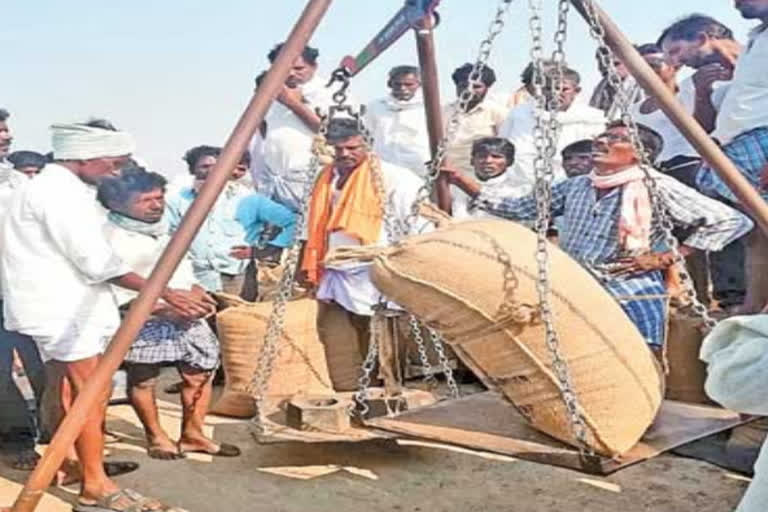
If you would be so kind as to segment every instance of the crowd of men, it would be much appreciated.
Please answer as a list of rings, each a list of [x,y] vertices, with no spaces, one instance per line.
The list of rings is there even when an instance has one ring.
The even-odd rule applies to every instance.
[[[217,306],[212,294],[224,292],[259,301],[252,270],[264,264],[279,265],[283,251],[297,240],[302,244],[299,278],[319,302],[318,332],[329,356],[331,378],[336,391],[354,390],[367,344],[373,308],[383,300],[369,277],[367,264],[325,264],[325,258],[333,247],[392,243],[395,229],[410,234],[432,229],[428,221],[410,214],[431,157],[419,69],[405,64],[389,71],[386,95],[367,104],[363,120],[374,140],[370,148],[356,119],[332,118],[323,140],[318,137],[322,121],[315,109],[327,111],[333,100],[318,69],[319,51],[308,46],[294,63],[284,87],[125,359],[129,399],[145,429],[148,456],[168,460],[182,459],[189,451],[237,457],[238,447],[206,437],[202,428],[219,362],[219,345],[212,316]],[[731,191],[666,117],[653,97],[643,95],[620,61],[606,65],[610,56],[598,53],[597,62],[604,77],[587,102],[577,70],[544,62],[538,71],[532,64],[522,71],[520,88],[509,96],[495,90],[496,75],[490,67],[483,68],[478,80],[471,80],[473,65],[465,64],[452,73],[457,99],[470,87],[474,97],[465,105],[457,100],[445,106],[445,120],[461,109],[458,128],[441,171],[451,186],[453,218],[503,218],[531,225],[536,218],[537,105],[559,124],[551,200],[552,240],[590,272],[618,302],[654,351],[663,347],[677,259],[661,229],[653,202],[664,204],[702,300],[726,313],[759,314],[768,301],[768,242]],[[10,113],[0,109],[0,271],[2,275],[0,345],[2,442],[14,448],[16,469],[32,469],[37,461],[34,444],[50,436],[96,367],[126,308],[131,304],[219,158],[221,148],[205,145],[193,147],[183,156],[190,172],[169,182],[136,158],[133,137],[104,120],[52,125],[51,154],[11,150]],[[657,41],[636,47],[660,78],[759,192],[768,198],[768,60],[768,0],[737,0],[735,6],[745,18],[760,22],[743,46],[729,28],[711,17],[693,13],[665,28]],[[104,461],[105,412],[110,390],[103,390],[100,406],[94,409],[61,471],[61,480],[82,483],[77,507],[82,510],[173,510],[161,503],[119,486],[110,478],[136,466]],[[160,366],[174,364],[181,377],[182,428],[177,439],[161,427],[155,395]],[[33,387],[38,406],[31,413],[12,378],[20,366]],[[636,133],[621,117],[623,98],[637,124]],[[324,164],[317,178],[309,172],[314,150]],[[297,215],[306,209],[305,232],[295,232]],[[535,76],[543,77],[543,99],[537,104]],[[677,78],[685,65],[695,71],[688,79]],[[40,406],[43,395],[53,395],[51,407]],[[608,68],[615,68],[622,91],[617,88]],[[282,47],[278,45],[267,56],[273,62]],[[762,506],[745,504],[743,510],[764,510]],[[643,162],[650,164],[651,191]]]

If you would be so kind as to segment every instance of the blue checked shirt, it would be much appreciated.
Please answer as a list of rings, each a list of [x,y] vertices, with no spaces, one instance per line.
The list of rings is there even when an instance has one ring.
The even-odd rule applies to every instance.
[[[204,288],[210,291],[220,291],[222,287],[220,273],[235,275],[242,273],[247,265],[247,260],[239,260],[229,256],[232,246],[255,245],[267,224],[282,228],[282,231],[268,244],[283,248],[290,246],[294,237],[296,217],[292,211],[262,195],[249,191],[244,193],[229,189],[222,193],[197,234],[190,247],[189,254],[196,277]],[[189,208],[196,195],[194,189],[188,187],[167,199],[166,211],[171,233],[178,229],[182,218]]]
[[[551,215],[562,216],[563,227],[567,234],[561,248],[588,269],[619,302],[651,344],[661,344],[663,339],[664,310],[661,301],[648,300],[649,297],[666,295],[665,283],[661,272],[653,271],[618,277],[609,274],[605,266],[624,256],[619,244],[618,227],[622,195],[620,187],[613,189],[599,200],[588,176],[580,176],[557,183],[552,189]],[[683,244],[704,251],[718,251],[750,230],[753,225],[750,219],[732,208],[704,196],[674,179],[657,172],[652,172],[672,221],[677,226],[691,229]],[[478,207],[492,214],[513,220],[534,220],[536,216],[536,201],[533,195],[516,198],[501,199],[481,193],[477,200]],[[663,246],[663,234],[653,219],[651,247]]]

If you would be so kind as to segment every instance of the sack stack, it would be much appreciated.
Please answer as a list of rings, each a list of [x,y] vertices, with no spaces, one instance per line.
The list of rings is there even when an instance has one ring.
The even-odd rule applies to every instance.
[[[224,392],[211,409],[211,413],[248,419],[256,414],[255,404],[247,389],[256,370],[263,345],[269,319],[273,306],[272,302],[248,303],[235,301],[232,306],[225,309],[217,315],[216,320],[226,380]],[[317,334],[317,302],[308,298],[287,302],[284,319],[284,330],[268,387],[267,396],[272,399],[286,399],[298,394],[321,395],[332,393],[325,352]]]

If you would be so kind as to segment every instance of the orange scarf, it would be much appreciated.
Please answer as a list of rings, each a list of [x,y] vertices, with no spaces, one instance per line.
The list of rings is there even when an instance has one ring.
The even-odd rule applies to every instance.
[[[308,280],[314,284],[318,283],[322,275],[322,265],[328,249],[328,237],[331,232],[341,231],[358,239],[362,245],[374,244],[379,240],[382,223],[382,199],[377,196],[369,157],[355,169],[346,181],[334,206],[332,208],[334,165],[329,165],[324,168],[315,185],[310,201],[308,221],[308,238],[305,245],[301,269],[306,271]]]

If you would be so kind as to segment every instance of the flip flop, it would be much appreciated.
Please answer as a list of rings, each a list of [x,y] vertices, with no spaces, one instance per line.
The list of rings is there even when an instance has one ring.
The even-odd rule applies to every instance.
[[[177,382],[167,386],[164,388],[164,392],[168,394],[180,394],[183,386],[183,382]]]
[[[12,469],[23,471],[33,471],[41,457],[32,448],[23,450],[17,454],[15,461],[11,465]]]
[[[103,463],[104,470],[108,477],[113,477],[133,472],[139,468],[139,464],[131,461],[111,461]],[[67,475],[67,477],[58,482],[58,486],[69,486],[81,482],[82,479],[80,475]]]
[[[129,461],[109,461],[103,463],[104,470],[107,476],[112,477],[121,475],[129,473],[134,471],[139,468],[139,464],[135,462]]]
[[[227,443],[219,443],[219,449],[215,452],[199,449],[201,450],[182,450],[180,449],[182,453],[198,453],[221,457],[236,457],[241,455],[241,450],[237,446]]]
[[[73,508],[73,512],[188,512],[180,508],[167,506],[154,499],[148,498],[135,491],[128,489],[123,489],[93,502],[94,503],[85,502],[81,498]]]

